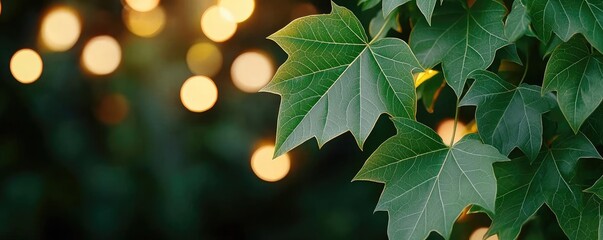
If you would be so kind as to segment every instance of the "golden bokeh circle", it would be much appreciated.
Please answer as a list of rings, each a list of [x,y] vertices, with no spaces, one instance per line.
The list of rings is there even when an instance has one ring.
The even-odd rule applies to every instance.
[[[201,42],[195,44],[188,49],[186,58],[187,64],[190,70],[196,75],[213,76],[219,71],[222,65],[223,61],[223,57],[221,52],[219,48],[213,44],[208,42]]]
[[[272,145],[266,145],[261,147],[254,151],[252,155],[250,163],[252,170],[258,178],[268,182],[274,182],[278,181],[282,179],[287,175],[290,170],[290,165],[291,165],[289,156],[286,154],[280,156],[273,160],[273,155],[276,148]]]
[[[121,62],[122,55],[121,48],[118,42],[111,36],[104,35],[90,39],[85,46],[82,53],[82,65],[86,70],[95,75],[106,75],[115,71]]]
[[[43,61],[38,53],[31,49],[23,49],[16,52],[12,57],[10,63],[10,69],[12,74],[16,80],[22,83],[27,84],[32,83],[40,78],[43,70]]]
[[[52,8],[43,18],[40,30],[40,39],[44,47],[45,47],[52,51],[65,51],[73,47],[79,38],[81,33],[82,25],[79,15],[74,9],[64,6]]]
[[[235,33],[237,29],[237,24],[232,17],[228,11],[218,6],[210,6],[203,14],[201,20],[201,27],[204,34],[211,40],[215,42],[223,42],[231,38]]]
[[[135,11],[142,12],[146,12],[150,11],[154,9],[159,5],[160,1],[161,0],[125,0],[126,5]]]
[[[146,12],[141,12],[135,11],[124,7],[123,14],[124,22],[129,31],[138,36],[148,38],[153,37],[157,35],[164,29],[166,20],[166,15],[165,10],[160,6]]]
[[[438,133],[438,134],[442,139],[446,145],[450,144],[454,129],[454,119],[448,118],[443,120],[438,124],[436,132]],[[466,128],[465,124],[459,121],[457,124],[456,132],[454,135],[454,139],[453,143],[455,143],[459,141],[466,133]]]
[[[231,75],[234,85],[239,89],[245,92],[253,93],[258,91],[269,82],[274,74],[274,67],[272,62],[266,54],[256,51],[249,51],[238,56],[234,61],[231,68]]]
[[[244,21],[248,19],[252,14],[255,8],[255,0],[220,0],[218,5],[228,11],[232,17],[235,22],[239,23]]]
[[[193,76],[185,81],[181,88],[180,95],[181,101],[184,106],[189,110],[193,112],[203,112],[208,110],[212,108],[216,102],[218,97],[218,91],[216,86],[213,81],[209,78],[205,76]]]

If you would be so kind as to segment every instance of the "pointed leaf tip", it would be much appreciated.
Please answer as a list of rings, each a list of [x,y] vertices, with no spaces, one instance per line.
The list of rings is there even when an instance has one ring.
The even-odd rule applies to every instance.
[[[354,179],[386,183],[376,210],[387,210],[390,218],[388,229],[388,235],[390,239],[400,239],[421,240],[426,238],[433,230],[449,238],[455,219],[467,205],[477,204],[493,212],[496,190],[496,186],[492,163],[509,160],[491,146],[483,144],[472,137],[466,137],[450,148],[444,145],[438,135],[430,128],[420,123],[410,119],[399,118],[394,120],[399,133],[384,142],[369,158]]]
[[[281,144],[282,151],[289,150],[314,137],[322,144],[347,131],[351,132],[361,149],[380,115],[386,113],[392,116],[413,118],[416,110],[416,99],[411,70],[421,67],[409,47],[401,39],[384,38],[367,45],[367,37],[362,25],[350,10],[332,3],[333,8],[330,14],[309,16],[295,20],[272,36],[278,36],[277,44],[289,54],[288,60],[278,69],[270,83],[261,90],[281,95],[281,103],[277,125],[278,133],[277,139]],[[391,66],[384,69],[380,66]]]

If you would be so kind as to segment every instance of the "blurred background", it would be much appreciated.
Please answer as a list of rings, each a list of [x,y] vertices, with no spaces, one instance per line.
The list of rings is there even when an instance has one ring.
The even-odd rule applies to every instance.
[[[319,151],[315,141],[311,140],[287,155],[272,161],[279,96],[256,92],[270,80],[276,69],[287,57],[267,36],[301,16],[330,12],[330,2],[326,0],[106,0],[0,0],[0,239],[367,239],[386,239],[387,213],[373,212],[382,188],[380,184],[350,181],[366,159],[380,143],[396,132],[385,115],[380,119],[364,150],[359,150],[350,134],[346,134],[329,143]],[[455,101],[437,101],[434,115],[419,107],[418,117],[445,136],[451,132]],[[490,220],[483,214],[463,215],[455,227],[453,239],[481,239]],[[353,10],[367,28],[372,18],[378,14],[378,8],[362,12],[354,0],[335,1]],[[461,122],[471,125],[472,109],[461,115]],[[408,21],[401,21],[403,33],[390,33],[402,37],[408,36]],[[446,87],[439,98],[455,98]]]

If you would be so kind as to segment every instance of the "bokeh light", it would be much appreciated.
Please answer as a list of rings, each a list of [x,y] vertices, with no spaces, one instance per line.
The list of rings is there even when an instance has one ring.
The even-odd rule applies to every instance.
[[[16,80],[22,83],[27,84],[31,83],[37,80],[41,76],[43,69],[43,63],[40,55],[33,50],[29,49],[23,49],[16,52],[11,59],[10,64],[10,69],[12,74]]]
[[[248,19],[252,14],[254,10],[255,6],[255,0],[220,0],[218,5],[229,12],[232,16],[235,22],[239,23],[244,21]]]
[[[439,73],[437,70],[427,69],[425,71],[418,73],[414,75],[415,83],[415,87],[417,87],[419,86],[426,81]]]
[[[118,42],[112,37],[104,35],[93,38],[85,45],[82,55],[82,61],[83,67],[91,73],[97,75],[106,75],[115,71],[121,62],[122,53]]]
[[[0,14],[1,16],[2,8],[2,4],[0,0]]]
[[[293,20],[302,17],[310,15],[313,15],[318,13],[318,11],[314,5],[310,3],[300,3],[295,6],[292,10],[290,14],[290,19]]]
[[[466,125],[465,134],[477,133],[478,131],[477,124],[475,120],[472,121]]]
[[[146,12],[140,12],[132,10],[128,8],[124,8],[123,13],[124,22],[129,31],[138,36],[143,37],[153,37],[160,33],[163,29],[165,25],[166,17],[165,10],[160,6]]]
[[[483,227],[475,230],[470,236],[469,240],[483,240],[489,228]],[[498,238],[496,234],[485,239],[486,240],[498,240]]]
[[[231,75],[234,85],[241,90],[247,92],[256,92],[266,85],[270,80],[274,73],[274,69],[272,61],[268,58],[266,54],[254,51],[253,51],[240,54],[234,61],[231,68]]]
[[[453,133],[454,129],[454,119],[452,119],[448,118],[441,121],[438,126],[436,131],[438,134],[443,140],[446,145],[449,145],[452,138]],[[462,122],[458,121],[456,130],[456,134],[454,134],[454,139],[453,143],[457,142],[465,135],[466,131],[466,126]]]
[[[231,38],[235,33],[237,29],[237,25],[233,18],[229,13],[229,11],[225,10],[218,6],[211,6],[206,10],[202,16],[201,21],[201,27],[204,34],[210,39],[215,42],[223,42]]]
[[[218,47],[211,43],[205,42],[201,42],[195,44],[189,48],[186,58],[187,64],[191,72],[197,75],[214,76],[220,69],[222,65],[223,61],[223,57],[221,52]]]
[[[127,100],[123,95],[119,94],[111,94],[103,97],[100,102],[96,111],[97,118],[103,123],[109,125],[114,125],[119,123],[125,119],[128,114],[129,110],[129,104]]]
[[[44,46],[45,47],[52,51],[65,51],[73,47],[80,35],[82,26],[78,13],[72,8],[64,6],[60,6],[52,9],[49,12],[43,19],[40,31],[40,38]]]
[[[266,145],[257,149],[253,154],[251,158],[251,166],[253,171],[257,177],[265,181],[270,182],[275,182],[280,180],[285,177],[288,173],[290,169],[290,160],[289,155],[285,154],[273,160],[273,156],[275,149],[273,145]]]
[[[125,0],[126,4],[132,9],[139,12],[146,12],[150,11],[154,9],[159,5],[160,1],[161,0]]]
[[[208,110],[212,108],[217,100],[218,96],[218,91],[216,86],[213,81],[209,78],[205,76],[195,76],[190,78],[185,81],[181,88],[180,95],[181,100],[183,105],[189,110],[193,112],[203,112]]]

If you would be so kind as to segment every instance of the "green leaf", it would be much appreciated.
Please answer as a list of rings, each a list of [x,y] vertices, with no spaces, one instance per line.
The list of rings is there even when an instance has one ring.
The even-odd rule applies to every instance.
[[[597,180],[592,186],[585,190],[585,191],[596,194],[599,198],[603,199],[603,176]]]
[[[437,8],[433,16],[431,26],[421,18],[414,27],[410,37],[410,45],[423,67],[431,68],[441,62],[445,78],[458,97],[462,94],[467,77],[472,71],[480,69],[484,71],[493,61],[497,50],[508,44],[503,31],[503,20],[506,10],[503,4],[496,0],[479,0],[470,8],[457,1],[447,1],[441,6]]]
[[[305,17],[295,20],[285,27],[269,37],[278,44],[289,54],[289,59],[278,69],[273,80],[262,90],[281,95],[281,102],[277,126],[276,147],[275,156],[279,156],[311,138],[315,137],[320,145],[347,131],[351,132],[361,148],[381,113],[386,113],[396,117],[414,118],[416,109],[416,96],[412,71],[422,69],[407,44],[400,39],[386,38],[369,43],[361,24],[351,11],[332,3],[332,13]]]
[[[537,36],[544,42],[548,42],[553,31],[564,41],[568,41],[571,37],[580,30],[581,26],[579,19],[577,17],[579,13],[580,5],[581,0],[526,0],[525,2],[532,21],[532,25]]]
[[[379,11],[373,19],[369,22],[369,35],[373,38],[381,38],[387,35],[388,31],[392,29],[401,33],[402,29],[398,21],[398,14],[394,12],[395,16],[384,17],[382,11]]]
[[[519,65],[523,65],[522,61],[519,56],[518,53],[517,46],[514,44],[510,44],[498,50],[498,55],[499,59],[503,59],[508,60]]]
[[[564,41],[569,41],[572,36],[577,33],[582,33],[594,47],[603,52],[603,1],[597,0],[526,0],[527,9],[530,13],[534,29],[538,37],[545,42],[549,42],[552,31]]]
[[[417,0],[417,5],[422,14],[424,15],[426,20],[428,24],[431,24],[431,20],[433,15],[434,9],[436,5],[437,0]],[[441,3],[445,0],[441,0],[440,3]]]
[[[582,32],[586,38],[598,51],[603,53],[603,1],[599,0],[583,0],[580,7],[580,12],[579,17],[582,24]]]
[[[546,67],[542,91],[544,93],[550,91],[556,91],[559,104],[561,110],[574,132],[578,132],[582,124],[588,117],[599,105],[603,99],[603,57],[599,54],[595,53],[591,53],[587,42],[580,38],[576,37],[566,43],[561,44],[553,53]]]
[[[382,1],[380,0],[359,0],[358,4],[361,8],[363,10],[367,10],[372,8],[379,4]]]
[[[390,14],[398,7],[402,5],[411,1],[412,0],[383,0],[382,3],[382,11],[384,16],[386,16]],[[430,0],[428,1],[432,1],[434,0]]]
[[[418,98],[422,100],[424,106],[429,114],[434,112],[435,103],[438,98],[441,91],[446,85],[445,80],[443,77],[443,74],[439,73],[434,76],[423,83],[417,87],[417,94]]]
[[[390,239],[421,240],[425,239],[431,231],[436,231],[445,237],[449,237],[455,220],[466,206],[473,204],[479,205],[490,211],[494,208],[496,185],[492,163],[509,160],[491,146],[483,144],[471,135],[465,137],[449,149],[431,128],[409,119],[395,118],[394,123],[398,131],[397,135],[385,141],[369,158],[354,179],[385,183],[385,188],[375,210],[389,212],[388,234]]]
[[[554,142],[552,148],[540,152],[537,158],[531,165],[527,158],[519,158],[507,163],[494,164],[494,169],[497,179],[497,185],[499,189],[496,201],[495,213],[491,227],[488,235],[498,234],[500,239],[516,239],[523,224],[545,203],[555,211],[559,207],[578,207],[581,201],[580,196],[581,192],[579,186],[570,183],[570,179],[574,178],[576,165],[580,158],[601,158],[594,147],[584,135],[580,133],[566,137],[560,137],[561,140]]]
[[[478,132],[485,143],[490,144],[497,148],[502,154],[509,155],[514,148],[518,147],[532,160],[536,158],[541,148],[543,131],[542,122],[542,114],[555,107],[555,101],[552,95],[541,96],[541,87],[525,84],[515,86],[505,81],[493,73],[481,69],[472,73],[470,77],[476,80],[460,103],[461,106],[472,105],[477,106],[476,117]]]
[[[556,35],[552,37],[546,45],[544,44],[541,45],[541,50],[543,57],[543,59],[547,56],[551,55],[554,50],[560,45],[563,43],[563,40],[562,40],[558,37]]]
[[[419,9],[425,17],[428,23],[430,23],[433,12],[436,5],[437,0],[417,0],[416,3]],[[382,6],[382,10],[384,14],[384,16],[388,15],[393,12],[396,8],[402,5],[411,1],[412,0],[383,0]],[[366,1],[368,0],[364,0],[362,1]],[[440,1],[443,2],[443,0]]]
[[[581,131],[595,144],[603,144],[603,104],[600,104],[594,112],[593,112],[582,126]]]
[[[578,207],[568,206],[558,206],[552,209],[555,213],[557,215],[558,221],[562,229],[570,240],[602,239],[603,233],[603,221],[601,211],[600,201],[593,194],[584,195],[585,202]]]
[[[509,41],[513,42],[517,41],[520,37],[524,35],[528,29],[530,23],[530,19],[527,13],[527,9],[521,0],[515,0],[513,3],[512,9],[507,18],[505,22],[505,26],[504,28],[505,34]]]

